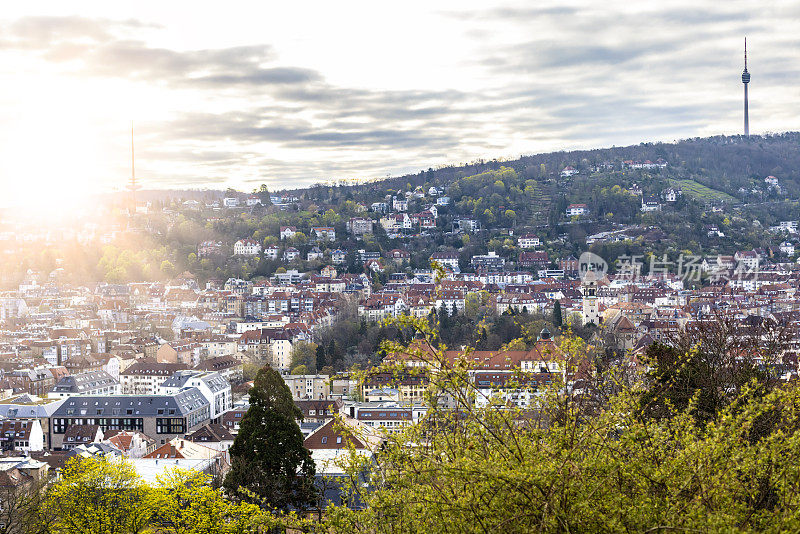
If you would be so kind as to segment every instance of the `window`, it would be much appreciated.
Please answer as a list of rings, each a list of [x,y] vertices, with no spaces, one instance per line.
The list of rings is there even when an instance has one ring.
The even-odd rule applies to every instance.
[[[180,434],[185,433],[185,421],[181,418],[156,418],[156,432],[159,434]]]
[[[321,439],[321,443],[324,444],[328,443],[327,442],[327,436],[323,436]]]
[[[337,436],[336,443],[339,444],[342,442],[342,438],[341,436]]]

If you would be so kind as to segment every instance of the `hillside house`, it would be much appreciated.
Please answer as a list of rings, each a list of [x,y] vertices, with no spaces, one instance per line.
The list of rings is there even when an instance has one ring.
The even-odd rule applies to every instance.
[[[441,252],[436,252],[430,256],[430,261],[435,262],[455,272],[460,272],[459,265],[459,254],[455,251],[445,251]]]
[[[643,197],[641,201],[641,206],[640,211],[644,213],[657,211],[661,211],[661,205],[657,198],[653,197]]]
[[[355,218],[351,218],[348,222],[347,225],[348,230],[355,236],[361,236],[373,232],[373,221],[370,219],[359,217]]]
[[[340,249],[335,249],[331,254],[331,261],[333,264],[340,265],[345,263],[346,259],[346,252]]]
[[[281,226],[279,234],[281,240],[287,240],[293,238],[297,233],[297,228],[294,226]]]
[[[284,251],[283,256],[283,261],[287,262],[291,262],[295,260],[300,256],[300,252],[297,248],[293,247],[289,247]]]
[[[526,249],[533,248],[537,247],[541,245],[541,240],[534,234],[526,234],[519,237],[518,240],[518,247]]]
[[[279,246],[274,245],[270,245],[264,249],[264,253],[265,257],[271,260],[277,260],[280,250]]]
[[[573,176],[579,173],[579,171],[575,168],[571,166],[566,166],[560,173],[561,178],[565,178]]]
[[[234,245],[234,255],[245,256],[256,256],[261,252],[262,248],[261,244],[256,241],[252,239],[244,239],[237,241]]]
[[[324,241],[335,241],[336,237],[335,231],[333,227],[312,227],[311,230],[314,236],[317,240]]]
[[[589,212],[587,204],[570,204],[566,209],[566,215],[569,217],[586,215]]]
[[[676,202],[682,195],[682,189],[668,188],[662,193],[666,202],[671,203]]]

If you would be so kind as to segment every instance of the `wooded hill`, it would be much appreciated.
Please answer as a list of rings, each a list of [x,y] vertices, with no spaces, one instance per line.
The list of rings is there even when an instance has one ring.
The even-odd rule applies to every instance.
[[[525,179],[554,178],[565,166],[572,166],[584,173],[589,173],[592,167],[607,162],[618,164],[626,160],[641,161],[663,159],[667,161],[672,172],[678,176],[690,178],[713,189],[718,189],[735,196],[740,188],[760,182],[768,175],[774,175],[787,184],[788,192],[795,198],[800,190],[800,131],[756,136],[719,136],[681,140],[674,143],[644,143],[629,146],[573,151],[563,151],[525,156],[515,160],[481,160],[466,164],[432,168],[416,173],[343,188],[355,194],[374,194],[382,190],[407,190],[409,185],[414,187],[426,185],[447,186],[460,178],[498,169],[503,166],[512,168]],[[294,190],[302,193],[322,186]]]

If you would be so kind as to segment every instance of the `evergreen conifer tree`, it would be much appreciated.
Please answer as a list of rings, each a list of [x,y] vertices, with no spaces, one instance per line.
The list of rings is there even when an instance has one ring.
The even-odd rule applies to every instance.
[[[315,467],[309,451],[303,445],[303,437],[297,422],[302,418],[302,413],[294,404],[291,393],[279,373],[269,367],[264,367],[258,373],[250,392],[250,407],[241,422],[239,432],[230,451],[232,466],[224,482],[225,489],[233,495],[239,494],[239,488],[252,492],[262,504],[270,508],[282,510],[309,508],[316,500],[316,490],[314,485]]]
[[[450,316],[448,310],[443,303],[439,311],[439,330],[441,335],[447,332],[451,325]]]
[[[316,358],[318,367],[323,367],[331,364],[332,362],[327,361],[325,349],[321,343],[316,346]]]
[[[561,305],[559,300],[555,300],[554,304],[553,313],[553,322],[557,327],[561,327],[563,323]]]

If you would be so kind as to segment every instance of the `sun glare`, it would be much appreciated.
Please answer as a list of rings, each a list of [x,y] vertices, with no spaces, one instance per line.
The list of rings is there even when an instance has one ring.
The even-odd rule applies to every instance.
[[[5,205],[39,207],[43,209],[72,209],[96,189],[102,171],[100,141],[79,115],[62,111],[57,115],[41,115],[34,117],[27,117],[25,121],[12,129],[13,133],[4,143],[0,160],[0,170],[4,191],[4,201]]]

